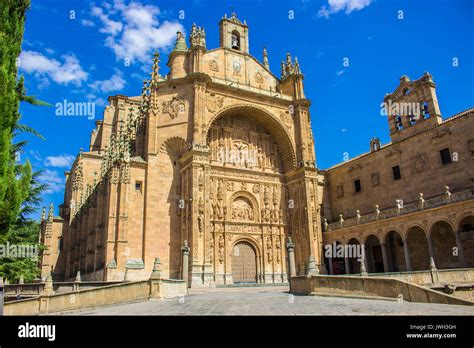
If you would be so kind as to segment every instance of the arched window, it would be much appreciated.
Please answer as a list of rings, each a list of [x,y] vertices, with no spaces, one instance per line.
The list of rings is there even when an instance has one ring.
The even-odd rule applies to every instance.
[[[398,130],[403,130],[404,127],[403,126],[402,120],[400,115],[399,114],[396,118],[396,126]]]
[[[231,40],[232,40],[231,45],[232,48],[238,50],[240,50],[241,49],[240,44],[240,35],[238,31],[236,30],[235,29],[232,33]]]
[[[428,108],[428,104],[426,101],[422,103],[422,110],[423,118],[426,119],[430,118],[430,116]]]

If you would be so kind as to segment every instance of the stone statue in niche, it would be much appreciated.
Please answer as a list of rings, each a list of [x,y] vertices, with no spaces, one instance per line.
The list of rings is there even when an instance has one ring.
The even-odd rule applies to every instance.
[[[266,222],[270,222],[271,216],[271,212],[267,205],[266,204],[264,209],[262,209],[262,221]]]
[[[275,240],[276,248],[276,262],[279,264],[281,261],[281,251],[280,238],[277,236]]]
[[[224,146],[222,138],[220,141],[219,139],[218,152],[218,159],[219,163],[224,164],[225,162],[225,151]]]
[[[198,207],[198,229],[201,234],[203,232],[204,218],[204,205],[203,198],[201,197],[199,198]]]
[[[258,151],[257,157],[258,167],[260,168],[264,168],[264,158],[261,148],[259,148]]]
[[[267,253],[267,257],[268,263],[271,263],[273,260],[273,251],[272,247],[271,238],[269,237],[267,237],[266,242]]]
[[[219,262],[222,264],[224,262],[225,256],[225,244],[223,234],[219,235]]]

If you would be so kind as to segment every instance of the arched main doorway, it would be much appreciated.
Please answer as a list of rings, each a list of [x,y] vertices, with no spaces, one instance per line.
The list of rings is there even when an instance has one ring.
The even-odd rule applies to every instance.
[[[257,283],[257,259],[256,252],[253,246],[247,242],[243,241],[235,244],[232,251],[232,277],[234,283]]]

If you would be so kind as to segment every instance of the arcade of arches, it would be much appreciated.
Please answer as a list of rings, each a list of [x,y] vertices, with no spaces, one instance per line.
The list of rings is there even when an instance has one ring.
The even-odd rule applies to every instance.
[[[368,233],[362,237],[345,237],[348,243],[340,243],[343,238],[334,236],[326,239],[328,243],[355,245],[363,245],[365,265],[367,273],[404,272],[428,270],[434,267],[438,269],[448,269],[474,267],[474,214],[461,217],[456,223],[445,220],[435,220],[428,229],[418,224],[409,225],[403,230],[387,227],[384,232],[376,234]],[[355,257],[346,253],[347,257],[325,258],[329,265],[329,273],[334,274],[356,274],[361,272],[359,256]]]

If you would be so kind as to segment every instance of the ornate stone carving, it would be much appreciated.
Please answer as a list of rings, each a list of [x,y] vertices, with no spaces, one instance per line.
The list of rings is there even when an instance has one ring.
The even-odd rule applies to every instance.
[[[252,191],[254,194],[258,194],[260,191],[260,184],[254,184],[252,190]]]
[[[218,241],[219,251],[219,263],[223,263],[225,259],[225,243],[224,238],[222,234],[220,234],[219,237]]]
[[[232,216],[232,220],[243,221],[254,221],[254,216],[253,209],[252,205],[250,201],[244,197],[238,197],[233,201],[231,209]]]
[[[219,70],[218,64],[216,60],[213,60],[209,61],[209,69],[212,71],[218,72]]]
[[[273,261],[273,250],[272,245],[271,238],[267,236],[266,240],[267,258],[268,263],[272,263]]]
[[[179,112],[180,113],[185,111],[185,101],[182,99],[178,99],[177,97],[173,97],[170,101],[164,101],[162,104],[162,112],[165,113],[169,114],[170,118],[173,119],[177,117]]]
[[[263,83],[263,77],[261,73],[260,72],[256,72],[255,77],[255,81],[258,83]]]
[[[412,172],[415,173],[420,173],[424,171],[427,167],[427,158],[426,154],[417,154],[413,157],[412,162]]]
[[[240,76],[241,74],[241,69],[242,71],[241,65],[242,65],[240,60],[238,59],[234,59],[233,63],[232,61],[233,74],[237,76]]]
[[[207,94],[206,97],[206,106],[209,112],[213,113],[219,110],[223,107],[224,101],[224,97],[211,94]]]
[[[281,260],[281,247],[280,238],[278,235],[275,239],[276,256],[276,260],[277,264],[280,264]]]
[[[373,187],[381,185],[380,184],[380,177],[378,173],[374,173],[372,174],[371,175],[371,179],[372,185]]]

